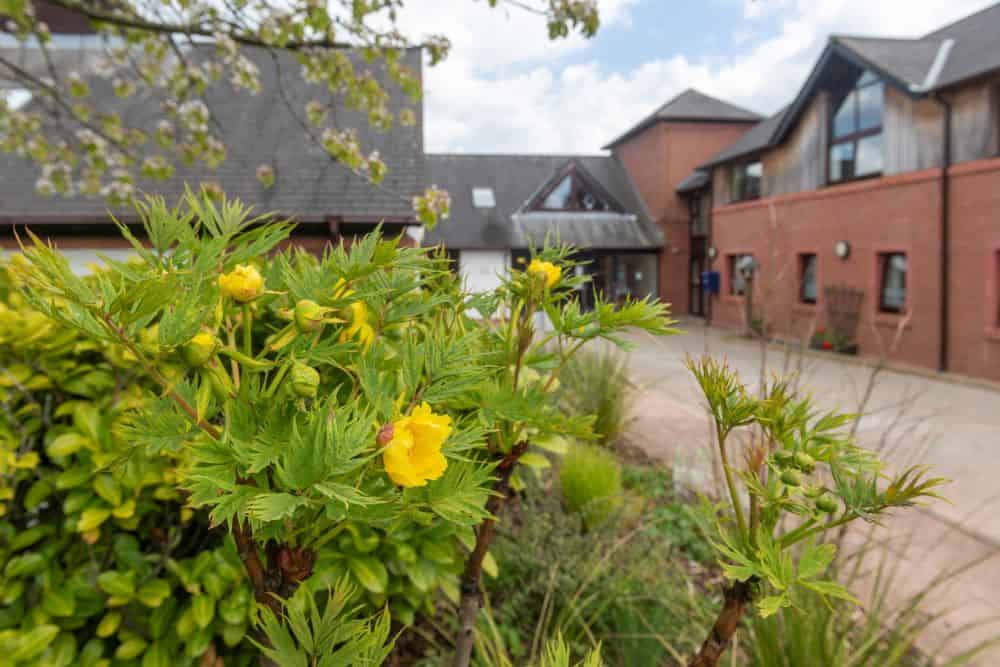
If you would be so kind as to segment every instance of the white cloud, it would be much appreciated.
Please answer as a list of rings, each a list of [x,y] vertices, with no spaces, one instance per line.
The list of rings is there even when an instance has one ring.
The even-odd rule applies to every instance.
[[[579,37],[549,43],[542,19],[517,10],[490,10],[484,3],[465,0],[417,0],[405,21],[418,33],[444,33],[453,40],[452,54],[444,64],[425,70],[426,106],[426,143],[428,151],[539,152],[593,152],[670,97],[689,86],[762,112],[772,112],[792,98],[831,33],[895,36],[916,36],[992,4],[992,0],[757,0],[732,3],[733,23],[719,30],[760,32],[763,22],[770,22],[769,37],[730,42],[731,51],[693,57],[671,51],[666,43],[662,56],[624,73],[612,72],[595,57],[580,64],[565,65],[564,56],[593,56],[591,44]],[[630,11],[639,0],[600,0],[603,29],[631,26]]]

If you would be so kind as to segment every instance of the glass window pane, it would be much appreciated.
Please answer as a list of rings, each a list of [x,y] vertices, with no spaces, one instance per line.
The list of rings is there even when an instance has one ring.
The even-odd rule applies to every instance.
[[[847,142],[833,145],[830,150],[829,181],[834,182],[852,178],[854,175],[854,146],[853,142]]]
[[[860,139],[857,145],[857,154],[855,164],[855,174],[859,176],[874,174],[882,171],[883,163],[881,133]]]
[[[556,188],[553,189],[545,199],[543,203],[543,208],[561,210],[567,208],[572,187],[572,178],[568,174],[559,184]]]
[[[834,138],[845,136],[856,131],[856,114],[855,116],[857,92],[852,90],[841,102],[835,112],[833,126],[833,134]]]
[[[859,116],[859,130],[865,130],[881,126],[884,100],[884,86],[880,83],[862,87],[857,91],[858,96]]]
[[[817,294],[816,275],[816,254],[802,255],[802,265],[800,295],[800,300],[807,303],[815,303]]]
[[[904,310],[906,298],[906,284],[907,264],[906,255],[901,253],[891,253],[882,256],[882,283],[880,293],[880,308],[885,311],[900,312]]]
[[[860,76],[856,85],[861,86],[874,82],[879,80],[878,76],[870,70],[865,70]]]

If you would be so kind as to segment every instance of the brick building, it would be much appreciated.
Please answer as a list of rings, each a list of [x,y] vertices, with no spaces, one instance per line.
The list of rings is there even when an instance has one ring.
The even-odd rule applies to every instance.
[[[710,268],[720,275],[720,294],[710,297],[706,311],[714,325],[762,330],[777,338],[821,340],[874,357],[891,348],[894,361],[1000,380],[1000,40],[1000,4],[924,36],[911,39],[833,36],[793,101],[775,115],[759,122],[696,169],[674,190],[690,205],[689,229],[704,228]],[[693,272],[681,277],[682,259],[664,274],[682,283],[662,290],[678,311],[702,312],[694,298],[684,299],[684,292],[698,293]],[[670,198],[661,190],[674,180],[659,175],[656,186],[635,175],[648,203]],[[668,243],[681,232],[673,217],[683,209],[674,202],[662,206]],[[679,148],[670,144],[660,150],[662,171]],[[749,288],[740,269],[751,259],[756,268]],[[653,138],[640,138],[653,154]],[[669,265],[675,258],[669,250],[662,260]],[[644,171],[645,156],[633,169]]]

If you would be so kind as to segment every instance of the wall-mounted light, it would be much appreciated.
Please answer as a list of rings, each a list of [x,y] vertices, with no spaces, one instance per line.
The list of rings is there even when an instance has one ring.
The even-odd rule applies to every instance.
[[[710,259],[714,259],[717,255],[717,250],[714,246],[710,246],[707,250],[707,254]]]
[[[845,240],[840,240],[835,243],[834,251],[837,257],[842,260],[846,260],[850,256],[851,248],[850,243]]]

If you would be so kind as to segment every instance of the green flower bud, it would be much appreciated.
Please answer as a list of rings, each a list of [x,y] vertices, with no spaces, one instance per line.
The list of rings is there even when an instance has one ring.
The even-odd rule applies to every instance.
[[[779,467],[786,467],[792,463],[794,455],[786,450],[778,450],[773,453],[773,458]]]
[[[210,333],[203,332],[196,335],[181,347],[181,352],[184,359],[189,365],[195,367],[200,367],[209,361],[216,352],[218,341],[214,335]]]
[[[794,456],[794,465],[804,472],[811,473],[815,468],[815,459],[811,456],[803,452],[797,452]]]
[[[795,487],[801,486],[803,481],[802,476],[798,471],[791,469],[782,471],[780,478],[782,482],[788,486]]]
[[[310,398],[315,396],[320,382],[320,376],[317,370],[301,362],[296,362],[291,369],[291,385],[294,392],[297,396],[304,398]]]
[[[824,494],[815,501],[816,508],[823,513],[831,514],[835,512],[839,509],[839,504],[836,498],[829,494]]]
[[[305,333],[315,332],[322,328],[325,309],[312,300],[302,299],[297,302],[295,306],[294,317],[295,323],[300,332]]]

